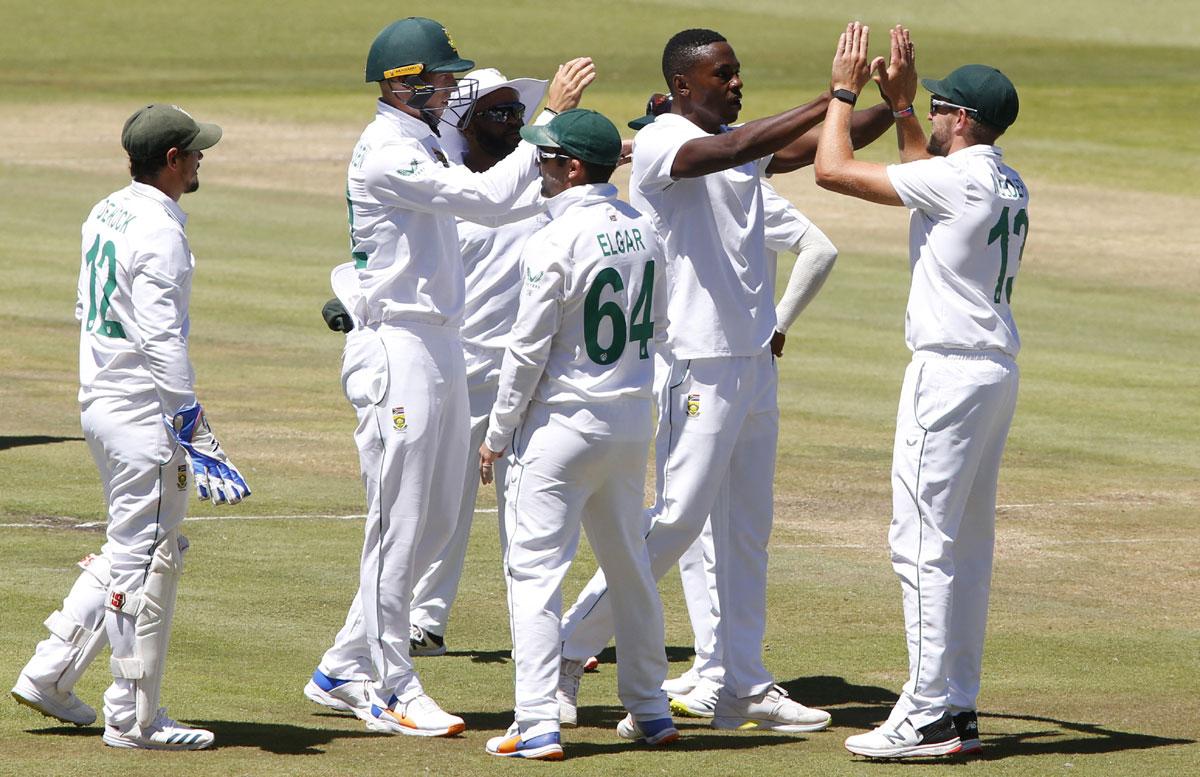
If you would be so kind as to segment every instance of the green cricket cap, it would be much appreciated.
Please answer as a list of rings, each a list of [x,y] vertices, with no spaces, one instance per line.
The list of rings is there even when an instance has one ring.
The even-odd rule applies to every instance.
[[[932,93],[959,105],[975,109],[978,119],[1000,130],[1006,130],[1017,118],[1019,107],[1017,91],[1009,78],[996,68],[978,64],[970,64],[957,68],[942,80],[922,79],[922,85]]]
[[[474,61],[461,58],[453,40],[440,22],[425,17],[409,17],[392,23],[379,32],[369,50],[365,71],[365,82],[378,82],[386,79],[420,74],[424,72],[465,72],[475,68]]]
[[[520,133],[523,138],[536,146],[560,149],[568,155],[586,162],[601,165],[616,165],[620,158],[622,143],[617,127],[602,114],[590,110],[577,108],[558,114],[548,124],[522,127]]]
[[[126,120],[122,134],[122,144],[131,159],[150,159],[163,155],[171,148],[177,148],[183,151],[194,151],[206,149],[216,144],[222,136],[222,128],[215,124],[198,122],[178,106],[166,104],[150,104],[139,109]]]

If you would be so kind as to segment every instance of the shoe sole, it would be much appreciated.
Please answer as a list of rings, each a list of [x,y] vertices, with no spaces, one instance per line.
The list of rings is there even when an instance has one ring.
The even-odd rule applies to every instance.
[[[973,739],[971,740],[961,740],[961,749],[958,754],[963,755],[976,755],[981,753],[983,749],[980,739]]]
[[[674,714],[682,717],[703,718],[713,718],[715,713],[714,709],[697,709],[689,706],[680,699],[675,698],[671,698],[669,704],[670,711]]]
[[[106,731],[102,738],[105,745],[121,749],[137,749],[179,751],[189,751],[207,749],[214,741],[212,740],[186,744],[163,744],[151,742],[138,742],[118,737],[113,737]]]
[[[410,657],[433,657],[442,656],[447,653],[447,649],[444,645],[439,647],[429,648],[415,648],[410,645]]]
[[[310,680],[303,689],[304,696],[313,702],[329,709],[354,715],[354,708],[346,702],[331,695],[326,692]]]
[[[368,713],[359,713],[356,709],[355,715],[363,720],[369,730],[383,733],[430,737],[448,737],[462,733],[466,728],[465,722],[461,722],[442,729],[422,729],[405,726],[397,722],[395,723],[387,722]]]
[[[618,736],[629,741],[643,743],[650,746],[666,746],[679,740],[681,735],[677,729],[672,728],[661,732],[654,737],[648,737],[639,729],[626,729],[623,722],[616,727]]]
[[[94,712],[90,720],[74,720],[51,711],[42,705],[41,700],[23,695],[23,691],[15,688],[10,693],[16,702],[33,710],[46,717],[79,727],[89,726],[95,722],[96,718]]]
[[[853,754],[876,759],[895,759],[921,757],[937,757],[962,753],[962,746],[960,741],[956,739],[949,742],[890,749],[853,748],[846,744],[846,749]]]
[[[730,717],[714,716],[711,724],[713,728],[725,730],[760,730],[784,733],[808,733],[820,731],[829,727],[831,720],[827,719],[821,722],[809,724],[785,724],[767,720],[749,719],[741,717]]]
[[[564,759],[564,753],[561,745],[547,745],[547,746],[509,753],[504,753],[496,752],[486,748],[485,749],[488,754],[494,756],[508,758],[519,758],[530,760],[560,761]]]

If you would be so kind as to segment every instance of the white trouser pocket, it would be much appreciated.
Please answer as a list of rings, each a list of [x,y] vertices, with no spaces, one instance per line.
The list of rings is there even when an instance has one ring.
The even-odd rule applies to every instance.
[[[373,330],[357,328],[347,334],[343,354],[341,380],[346,397],[355,408],[366,408],[376,404],[382,400],[387,391],[389,375],[387,354],[379,334]]]

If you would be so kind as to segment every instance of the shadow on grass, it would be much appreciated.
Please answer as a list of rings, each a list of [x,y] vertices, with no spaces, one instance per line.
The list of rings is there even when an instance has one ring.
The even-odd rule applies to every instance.
[[[511,652],[508,648],[501,650],[448,650],[444,655],[448,657],[465,657],[470,659],[472,663],[487,664],[501,664],[511,662]]]
[[[1018,756],[1095,754],[1134,750],[1142,750],[1165,746],[1195,744],[1195,739],[1171,738],[1110,729],[1100,724],[1072,722],[1039,716],[998,713],[980,713],[980,726],[985,748],[981,758],[985,760],[998,760]],[[987,735],[987,721],[996,719],[1029,722],[1046,726],[1013,733]]]
[[[64,442],[85,441],[84,437],[64,437],[40,435],[29,435],[25,436],[0,436],[0,450],[5,450],[13,448]]]
[[[232,748],[253,748],[280,755],[317,755],[325,752],[319,747],[338,739],[387,736],[362,730],[353,731],[328,728],[313,728],[288,724],[224,720],[189,720],[188,722],[212,731],[216,737],[212,750]],[[352,722],[353,718],[343,717]]]
[[[602,743],[564,741],[564,751],[569,759],[625,753],[635,750],[643,750],[649,752],[663,752],[667,754],[683,752],[712,752],[741,750],[804,742],[803,736],[736,733],[729,735],[710,733],[695,733],[683,728],[681,739],[665,750],[619,739]]]
[[[981,712],[979,721],[985,750],[978,758],[985,760],[999,760],[1015,757],[1033,757],[1050,754],[1067,755],[1097,754],[1196,743],[1194,739],[1171,738],[1116,730],[1095,723],[1080,723],[1033,715]],[[885,721],[897,698],[895,692],[884,688],[848,683],[842,677],[816,676],[781,683],[791,697],[809,706],[831,708],[834,725],[840,728],[871,729]],[[988,721],[1007,720],[1045,725],[1031,726],[1028,730],[1010,733],[989,734]],[[930,763],[929,759],[915,759],[915,763]],[[947,763],[961,762],[961,759],[949,759]]]

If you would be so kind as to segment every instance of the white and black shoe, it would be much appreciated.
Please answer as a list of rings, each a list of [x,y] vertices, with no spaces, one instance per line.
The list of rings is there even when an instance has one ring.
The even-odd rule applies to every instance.
[[[689,693],[670,696],[670,709],[673,714],[685,717],[710,718],[714,717],[716,707],[721,686],[713,680],[706,678],[701,678]]]
[[[700,677],[694,668],[690,668],[678,677],[664,681],[661,687],[667,694],[670,699],[674,699],[692,692],[700,681]]]
[[[880,759],[894,759],[914,757],[934,757],[954,754],[962,751],[962,743],[951,715],[947,712],[938,720],[916,729],[907,718],[896,726],[885,724],[869,732],[848,737],[845,741],[845,748],[853,754]]]
[[[960,754],[977,754],[983,750],[978,727],[978,717],[976,711],[960,711],[952,716],[955,729],[961,741],[961,747]]]
[[[133,749],[171,750],[198,750],[208,748],[214,741],[213,732],[204,729],[189,727],[178,723],[166,715],[166,708],[159,708],[155,719],[150,726],[142,730],[135,724],[129,731],[123,731],[113,726],[106,726],[102,737],[105,744],[111,747]]]
[[[410,657],[427,657],[444,655],[447,651],[443,636],[423,628],[413,623],[410,628]]]
[[[354,714],[356,709],[369,707],[371,703],[368,685],[365,681],[345,680],[331,677],[316,669],[303,690],[304,695],[312,701],[335,711]]]

